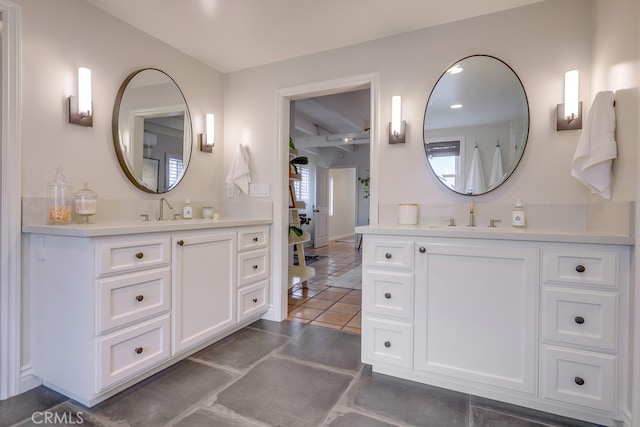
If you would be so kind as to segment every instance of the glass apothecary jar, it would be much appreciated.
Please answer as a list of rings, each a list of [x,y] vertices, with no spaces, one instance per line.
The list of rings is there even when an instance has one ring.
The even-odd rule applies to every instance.
[[[61,224],[66,224],[70,223],[71,217],[71,185],[66,180],[61,167],[58,167],[54,179],[48,183],[47,189],[48,187],[47,211],[48,219],[47,223],[52,225]]]
[[[75,214],[86,218],[86,223],[90,222],[89,221],[89,216],[96,214],[97,210],[97,195],[94,191],[89,189],[87,183],[84,183],[84,188],[74,193],[73,192]]]

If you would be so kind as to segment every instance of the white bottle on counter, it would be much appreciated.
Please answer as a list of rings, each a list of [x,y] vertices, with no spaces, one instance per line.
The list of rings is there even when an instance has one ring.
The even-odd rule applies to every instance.
[[[520,199],[518,199],[514,208],[513,213],[513,227],[522,228],[526,226],[526,213]]]
[[[185,219],[192,219],[193,215],[192,207],[189,198],[186,198],[184,203],[183,206],[182,218]]]

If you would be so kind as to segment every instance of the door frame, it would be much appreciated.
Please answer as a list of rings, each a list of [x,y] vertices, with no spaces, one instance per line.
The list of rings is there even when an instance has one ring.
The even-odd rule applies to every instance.
[[[1,147],[2,176],[0,182],[0,400],[6,399],[21,392],[21,346],[21,250],[21,157],[20,134],[21,125],[20,106],[20,82],[21,48],[20,44],[21,26],[21,7],[7,0],[0,0],[0,12],[2,16],[2,108],[1,118],[2,122]]]
[[[287,304],[288,280],[287,276],[288,248],[288,240],[286,234],[288,227],[288,177],[286,173],[288,162],[288,139],[290,132],[290,102],[299,99],[327,95],[360,89],[370,88],[370,173],[372,184],[370,188],[370,216],[372,225],[377,223],[378,217],[377,206],[378,197],[377,184],[377,144],[379,133],[379,73],[372,73],[357,75],[284,88],[276,91],[277,119],[277,128],[275,145],[277,149],[276,170],[281,171],[279,183],[276,176],[276,189],[273,202],[272,268],[272,281],[269,310],[263,317],[269,320],[281,321],[287,317]]]

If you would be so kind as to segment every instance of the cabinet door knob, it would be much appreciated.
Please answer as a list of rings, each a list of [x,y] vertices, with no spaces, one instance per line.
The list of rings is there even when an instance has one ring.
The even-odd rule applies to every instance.
[[[582,273],[586,271],[586,270],[585,266],[581,265],[577,265],[575,269],[578,273]]]
[[[134,298],[139,302],[143,301],[144,297],[143,295],[138,295]]]
[[[253,298],[252,302],[253,301],[255,303],[259,302],[258,301],[258,299],[257,298]]]
[[[391,294],[389,293],[385,293],[384,296],[386,299],[390,299],[391,298]]]
[[[419,248],[419,252],[421,253],[425,253],[426,252],[426,248],[422,246]]]
[[[183,246],[184,245],[184,241],[182,240],[178,240],[177,243],[179,246]]]
[[[390,341],[385,341],[384,344],[385,347],[388,348],[392,345],[391,344]]]
[[[584,385],[585,381],[580,377],[575,377],[574,381],[575,381],[576,384],[580,386]]]
[[[390,259],[392,258],[392,254],[390,253],[386,253],[385,256],[386,259]]]
[[[141,252],[137,253],[135,255],[136,258],[141,259],[143,258],[144,254]]]
[[[582,325],[585,321],[585,319],[584,318],[580,316],[576,316],[574,320],[576,324]]]
[[[259,238],[258,240],[258,237],[254,237],[253,240],[254,242],[258,242]]]
[[[255,270],[259,269],[258,268],[258,265],[254,265],[251,267]]]
[[[143,348],[141,347],[136,347],[138,348],[134,348],[136,349],[134,350],[136,354],[141,354],[143,352]]]

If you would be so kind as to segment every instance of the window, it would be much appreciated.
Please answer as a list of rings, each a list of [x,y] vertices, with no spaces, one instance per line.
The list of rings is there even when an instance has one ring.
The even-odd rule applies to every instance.
[[[310,181],[310,172],[308,168],[304,167],[298,166],[298,168],[301,178],[300,180],[294,182],[294,190],[297,201],[303,201],[307,204],[311,204],[309,191]]]
[[[170,157],[169,156],[168,161],[167,169],[168,168],[167,174],[168,178],[168,187],[172,187],[178,180],[178,178],[182,175],[183,169],[183,164],[182,159]]]
[[[460,168],[462,157],[461,155],[464,147],[464,137],[451,138],[433,139],[426,142],[425,146],[431,167],[441,181],[448,186],[454,189],[460,189],[462,174]]]
[[[328,184],[329,184],[328,205],[328,210],[329,216],[333,216],[334,212],[334,177],[330,174],[328,178],[329,180]]]

